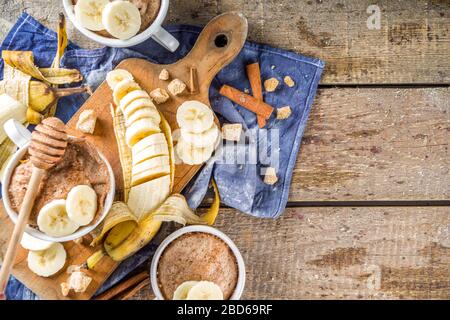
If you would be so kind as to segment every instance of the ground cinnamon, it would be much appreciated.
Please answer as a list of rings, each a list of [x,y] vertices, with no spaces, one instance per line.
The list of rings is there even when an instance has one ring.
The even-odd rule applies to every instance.
[[[260,67],[258,62],[256,62],[246,66],[247,76],[249,80],[251,86],[253,97],[257,99],[258,100],[263,101],[263,96],[261,78]],[[263,128],[266,124],[266,120],[261,116],[257,114],[257,120],[259,128]]]
[[[220,90],[220,94],[228,98],[234,102],[238,104],[255,113],[265,119],[269,119],[271,115],[274,110],[274,108],[267,104],[262,101],[258,100],[255,98],[242,92],[237,89],[227,85],[223,85]]]

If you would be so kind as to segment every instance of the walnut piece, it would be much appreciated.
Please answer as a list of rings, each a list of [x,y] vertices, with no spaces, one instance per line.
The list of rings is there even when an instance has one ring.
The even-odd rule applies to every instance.
[[[186,84],[182,81],[178,79],[175,79],[171,81],[168,86],[168,89],[170,93],[176,96],[181,94],[185,91],[186,87]]]
[[[92,134],[94,133],[97,117],[92,109],[88,109],[83,111],[82,111],[77,122],[76,127],[79,131],[84,132],[82,133]]]
[[[242,133],[242,124],[238,123],[234,124],[224,124],[222,127],[222,138],[226,140],[233,141],[239,141]]]
[[[279,119],[285,119],[289,118],[292,112],[291,108],[290,106],[287,106],[277,109],[277,113],[276,118]]]
[[[156,104],[161,104],[167,101],[170,97],[166,90],[161,88],[157,88],[150,92],[150,97],[154,100]]]
[[[264,83],[265,90],[268,92],[271,92],[275,91],[278,86],[279,82],[276,78],[272,78],[265,80]]]
[[[266,170],[264,178],[264,183],[268,184],[269,185],[273,185],[278,181],[278,177],[277,177],[275,168],[271,167],[267,167]]]
[[[285,76],[284,78],[284,82],[287,86],[292,87],[296,86],[295,85],[295,83],[293,79],[289,76]]]
[[[165,81],[167,81],[169,78],[169,73],[167,69],[162,69],[159,75],[159,79]]]
[[[69,294],[70,290],[74,290],[74,292],[81,293],[86,291],[88,287],[92,280],[93,279],[84,273],[85,272],[79,271],[73,271],[66,282],[61,283],[61,287],[62,293],[65,297]]]

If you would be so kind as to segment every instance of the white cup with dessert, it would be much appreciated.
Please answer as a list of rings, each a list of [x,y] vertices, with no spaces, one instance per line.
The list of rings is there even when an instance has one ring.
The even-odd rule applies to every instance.
[[[25,230],[28,235],[41,240],[53,242],[64,242],[77,239],[89,233],[99,225],[109,212],[115,196],[115,181],[113,171],[107,159],[94,146],[83,139],[70,136],[62,161],[48,171],[41,185],[30,216],[29,223]],[[31,133],[18,121],[11,119],[5,123],[4,129],[9,138],[18,146],[18,150],[7,163],[2,178],[2,192],[4,208],[12,221],[16,223],[19,210],[22,202],[31,173],[31,165],[28,152],[31,137]]]
[[[179,44],[178,40],[174,37],[161,26],[168,12],[169,4],[169,0],[131,0],[127,1],[119,0],[114,1],[106,0],[63,0],[63,4],[66,15],[78,30],[84,35],[95,42],[111,47],[130,47],[141,43],[150,38],[154,39],[158,43],[169,51],[173,52],[178,48]]]
[[[160,245],[156,251],[151,262],[150,273],[151,286],[155,295],[158,300],[239,300],[244,290],[246,273],[244,261],[240,252],[231,239],[222,232],[212,227],[200,225],[192,225],[178,230],[169,235]]]

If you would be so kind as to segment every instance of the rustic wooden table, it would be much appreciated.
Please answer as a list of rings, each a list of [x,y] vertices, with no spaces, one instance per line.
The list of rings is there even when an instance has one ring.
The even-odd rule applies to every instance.
[[[449,146],[450,128],[450,0],[379,1],[321,0],[264,0],[256,1],[234,0],[204,0],[190,1],[176,0],[171,2],[168,23],[204,24],[218,13],[234,10],[242,11],[249,20],[249,39],[324,59],[327,65],[304,137],[294,174],[288,208],[279,220],[256,219],[229,209],[222,209],[216,226],[230,236],[242,251],[247,265],[247,280],[244,299],[412,299],[450,299],[450,155]],[[62,6],[60,1],[0,1],[0,35],[4,36],[21,12],[25,10],[46,25],[54,27]],[[69,26],[69,38],[86,48],[95,46]],[[152,299],[151,289],[146,287],[137,293],[135,299]],[[378,8],[381,20],[368,25],[367,20],[371,15],[376,19]]]

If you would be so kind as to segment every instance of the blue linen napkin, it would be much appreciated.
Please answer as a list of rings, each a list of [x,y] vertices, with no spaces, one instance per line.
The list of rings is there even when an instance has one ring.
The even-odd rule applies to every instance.
[[[287,202],[292,175],[305,126],[324,66],[324,62],[318,59],[306,57],[290,52],[255,43],[246,42],[240,54],[215,77],[209,92],[211,105],[222,123],[242,123],[245,132],[244,143],[223,145],[189,185],[184,192],[192,209],[198,207],[206,194],[211,176],[216,179],[222,203],[256,217],[277,218],[284,210]],[[202,28],[193,26],[183,26],[175,25],[166,27],[180,42],[180,47],[176,52],[170,53],[150,39],[143,43],[130,49],[106,48],[87,50],[70,43],[61,61],[62,67],[79,69],[84,77],[84,83],[90,85],[93,90],[105,79],[106,74],[124,59],[132,57],[142,58],[152,62],[166,64],[175,62],[187,54],[193,46]],[[267,122],[266,131],[258,128],[255,114],[221,96],[218,91],[224,83],[243,91],[251,88],[244,69],[246,65],[256,61],[260,63],[262,79],[274,77],[281,81],[275,93],[264,92],[264,101],[276,108],[289,105],[292,109],[292,114],[287,120],[276,120],[274,114]],[[56,49],[56,33],[46,28],[27,13],[23,13],[2,43],[1,50],[33,50],[37,66],[50,66]],[[123,262],[98,292],[102,292],[119,281],[127,274],[146,261],[155,249],[155,244],[150,244],[137,254]],[[57,114],[66,123],[85,101],[88,95],[82,94],[59,99]],[[15,279],[11,279],[7,292],[8,298],[33,298],[32,294]],[[264,169],[270,166],[276,167],[279,179],[275,185],[269,186],[263,182]],[[296,82],[292,89],[283,83],[283,78],[288,75]],[[3,74],[3,61],[0,61],[0,75]],[[257,154],[257,161],[250,160]],[[230,154],[236,154],[230,160]]]

